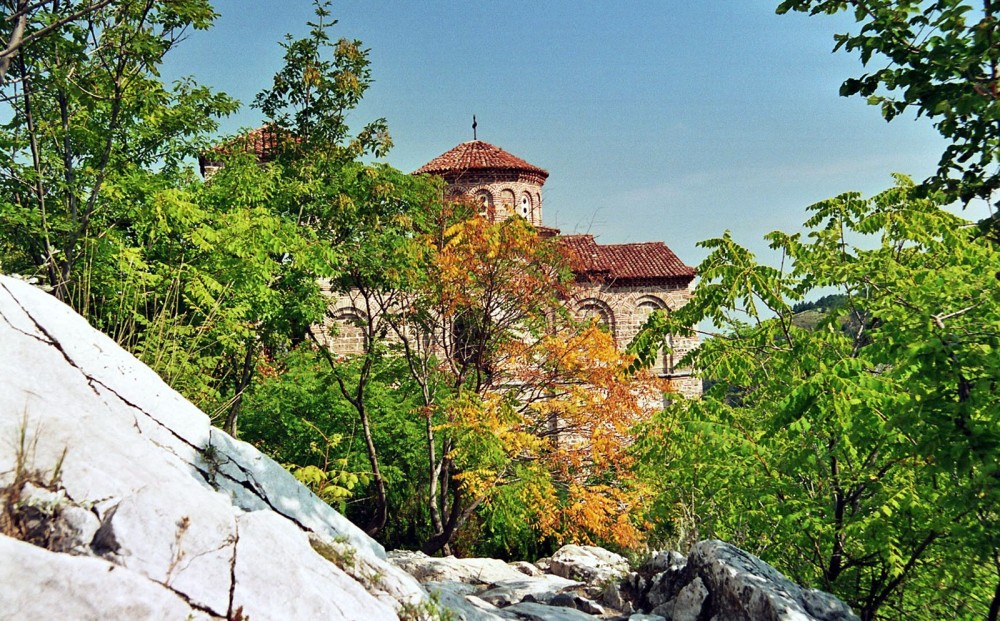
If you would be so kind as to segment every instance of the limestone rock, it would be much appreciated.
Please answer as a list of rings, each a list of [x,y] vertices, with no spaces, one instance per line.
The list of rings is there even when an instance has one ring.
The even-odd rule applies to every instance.
[[[137,573],[97,558],[76,556],[48,551],[43,548],[0,535],[0,585],[0,615],[5,619],[72,619],[76,621],[104,621],[110,619],[128,619],[132,621],[159,621],[165,619],[192,619],[204,620],[216,618],[194,608],[175,592]]]
[[[503,561],[495,559],[477,558],[459,559],[452,556],[442,558],[432,557],[420,552],[398,550],[392,552],[389,557],[391,561],[421,582],[458,582],[487,585],[505,582],[520,582],[525,580],[525,575]]]
[[[697,621],[701,613],[703,606],[708,595],[708,591],[701,579],[697,576],[681,589],[675,598],[655,608],[650,612],[664,616],[671,621]]]
[[[704,583],[710,594],[705,603],[719,620],[747,621],[859,621],[848,606],[831,595],[805,590],[791,582],[772,567],[758,558],[729,544],[715,540],[698,542],[689,554],[688,566]]]
[[[648,575],[656,574],[672,568],[685,566],[687,560],[685,556],[679,552],[672,550],[654,551],[649,558],[640,564],[639,571]]]
[[[4,579],[3,611],[14,610],[28,597],[55,598],[57,579],[41,578],[67,571],[67,602],[79,600],[80,614],[16,614],[15,618],[178,618],[228,615],[240,607],[250,618],[396,619],[396,610],[423,602],[426,595],[414,579],[386,561],[383,548],[310,492],[281,467],[249,445],[212,428],[208,417],[176,393],[149,369],[48,294],[16,280],[0,276],[0,414],[0,490],[17,496],[18,525],[38,532],[39,549],[19,553],[39,568],[31,580]],[[23,430],[32,446],[25,470],[29,483],[13,488],[16,439]],[[335,543],[352,550],[342,568],[316,550]],[[0,555],[0,573],[12,571],[13,556]],[[88,589],[100,594],[110,612],[102,611],[100,601],[86,600]],[[106,580],[80,574],[80,567],[111,576]]]
[[[614,580],[619,580],[629,572],[629,563],[624,557],[599,547],[592,546],[566,545],[559,549],[551,558],[551,572],[556,575],[575,580],[596,584]]]
[[[530,597],[533,601],[548,603],[549,599],[553,596],[584,585],[582,583],[551,575],[544,575],[539,577],[493,583],[489,589],[479,594],[480,598],[499,607],[503,607],[523,601]]]
[[[521,602],[503,610],[516,614],[518,618],[527,621],[594,621],[594,617],[586,613],[571,608],[557,607],[536,603],[526,602]]]
[[[534,577],[543,575],[544,573],[539,567],[526,561],[514,561],[516,562],[507,563],[513,568],[528,576]]]

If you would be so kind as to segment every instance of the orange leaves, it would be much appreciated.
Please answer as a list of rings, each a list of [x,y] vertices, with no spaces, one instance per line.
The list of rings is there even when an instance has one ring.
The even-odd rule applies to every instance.
[[[650,411],[648,404],[660,402],[662,386],[650,375],[626,375],[632,357],[617,350],[608,334],[591,324],[576,330],[567,329],[510,350],[517,354],[509,360],[511,370],[503,392],[491,392],[481,398],[457,398],[448,409],[452,428],[459,439],[453,457],[463,470],[457,478],[467,493],[480,495],[487,504],[499,485],[521,484],[540,535],[581,542],[610,542],[625,547],[636,546],[642,537],[636,524],[641,508],[639,486],[631,470],[633,462],[628,450],[634,440],[632,429]]]
[[[528,223],[518,217],[498,223],[491,223],[481,216],[476,216],[445,228],[443,239],[435,240],[439,246],[432,262],[443,305],[451,310],[484,304],[510,305],[522,312],[540,310],[539,302],[544,299],[546,303],[564,289],[563,276],[555,246],[540,239]]]

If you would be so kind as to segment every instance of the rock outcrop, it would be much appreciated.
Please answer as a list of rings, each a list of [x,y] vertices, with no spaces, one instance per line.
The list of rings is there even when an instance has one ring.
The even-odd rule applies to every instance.
[[[535,621],[584,621],[597,618],[636,621],[858,621],[847,605],[828,593],[800,588],[760,559],[722,541],[704,541],[695,545],[687,557],[672,551],[656,552],[633,572],[624,558],[598,547],[567,545],[550,557],[536,562],[537,572],[526,572],[517,565],[486,559],[431,558],[418,553],[392,552],[390,558],[422,581],[460,619],[467,621],[528,620]]]
[[[426,609],[426,593],[411,576],[387,561],[384,549],[302,486],[276,462],[211,426],[208,417],[175,392],[150,370],[51,296],[22,282],[0,276],[0,501],[0,530],[28,543],[0,535],[0,617],[15,619],[65,618],[80,619],[392,619]]]

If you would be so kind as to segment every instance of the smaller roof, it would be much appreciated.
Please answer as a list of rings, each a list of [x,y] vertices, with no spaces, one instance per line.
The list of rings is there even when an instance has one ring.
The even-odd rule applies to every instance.
[[[477,140],[473,140],[459,145],[432,160],[415,171],[415,175],[424,173],[445,176],[468,171],[513,171],[530,173],[540,176],[542,180],[548,177],[548,172],[489,143]]]
[[[203,172],[206,165],[217,165],[224,156],[235,152],[245,152],[254,154],[260,162],[269,162],[277,153],[284,142],[297,140],[292,134],[273,125],[266,125],[237,136],[220,145],[211,148],[201,154],[199,159]]]
[[[662,242],[653,242],[603,245],[596,243],[592,235],[565,235],[557,238],[560,245],[569,251],[572,268],[577,277],[586,280],[598,280],[620,284],[654,284],[660,282],[681,280],[689,281],[697,274],[694,269],[686,265]]]

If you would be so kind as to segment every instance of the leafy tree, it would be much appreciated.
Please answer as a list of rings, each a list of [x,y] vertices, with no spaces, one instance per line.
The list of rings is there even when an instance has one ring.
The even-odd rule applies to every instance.
[[[340,362],[333,370],[320,351],[307,342],[275,358],[266,357],[258,367],[259,379],[245,399],[240,436],[283,464],[334,506],[358,523],[370,522],[376,500],[372,486],[372,471],[356,409],[336,388],[335,372],[348,384],[353,384],[364,359]],[[379,534],[380,540],[391,546],[417,546],[422,536],[426,517],[421,497],[423,452],[421,422],[411,414],[416,406],[415,390],[408,384],[405,371],[391,361],[381,360],[366,388],[366,409],[377,424],[372,426],[373,440],[379,455],[389,508],[387,523]]]
[[[422,387],[429,477],[429,508],[435,534],[424,545],[425,551],[435,551],[456,541],[465,525],[477,522],[492,533],[495,551],[512,551],[512,542],[542,538],[603,541],[627,547],[641,538],[633,520],[639,499],[623,448],[630,440],[628,429],[641,413],[643,398],[659,404],[661,390],[645,378],[624,376],[632,360],[616,350],[609,336],[592,325],[575,325],[562,305],[567,289],[566,261],[553,241],[541,239],[525,220],[516,217],[494,224],[458,206],[446,206],[423,235],[424,262],[407,297],[388,312],[415,382]]]
[[[88,317],[100,316],[105,310],[91,306],[112,297],[105,288],[115,286],[95,278],[108,275],[100,269],[127,260],[128,224],[136,215],[129,210],[135,195],[155,190],[158,180],[177,173],[184,158],[194,153],[206,132],[215,128],[215,116],[233,111],[234,102],[185,80],[168,89],[158,78],[158,66],[188,28],[207,28],[215,16],[207,0],[187,0],[167,3],[154,0],[124,0],[116,3],[40,2],[29,5],[4,3],[0,14],[18,23],[20,42],[0,92],[0,98],[13,114],[0,131],[0,163],[4,199],[0,205],[0,245],[5,249],[5,269],[41,276],[57,297]]]
[[[760,553],[796,579],[838,593],[867,619],[996,618],[1000,597],[1000,547],[994,525],[1000,493],[997,358],[1000,335],[996,271],[1000,256],[992,243],[977,236],[975,227],[941,209],[941,195],[919,198],[911,181],[901,177],[896,187],[867,200],[850,193],[812,206],[807,238],[776,232],[767,237],[793,264],[787,271],[762,265],[727,235],[704,243],[712,252],[698,270],[702,278],[690,303],[670,316],[651,319],[654,334],[710,319],[728,332],[701,344],[690,361],[716,382],[700,401],[676,402],[646,431],[641,460],[652,482],[660,481],[659,517],[678,526],[672,535],[722,536]],[[846,298],[845,305],[831,308],[817,329],[801,330],[794,325],[792,304],[817,289],[831,287]]]
[[[967,201],[975,196],[988,199],[1000,185],[997,167],[1000,144],[1000,128],[996,121],[1000,113],[1000,6],[991,0],[976,4],[962,0],[936,0],[929,2],[890,0],[785,0],[778,5],[778,13],[793,11],[831,14],[850,10],[861,28],[857,33],[836,35],[836,48],[858,53],[864,65],[874,64],[877,68],[859,77],[846,80],[841,87],[842,96],[865,96],[871,104],[880,106],[885,120],[891,120],[909,110],[932,119],[937,130],[949,143],[943,153],[932,186],[947,190],[949,196]]]

